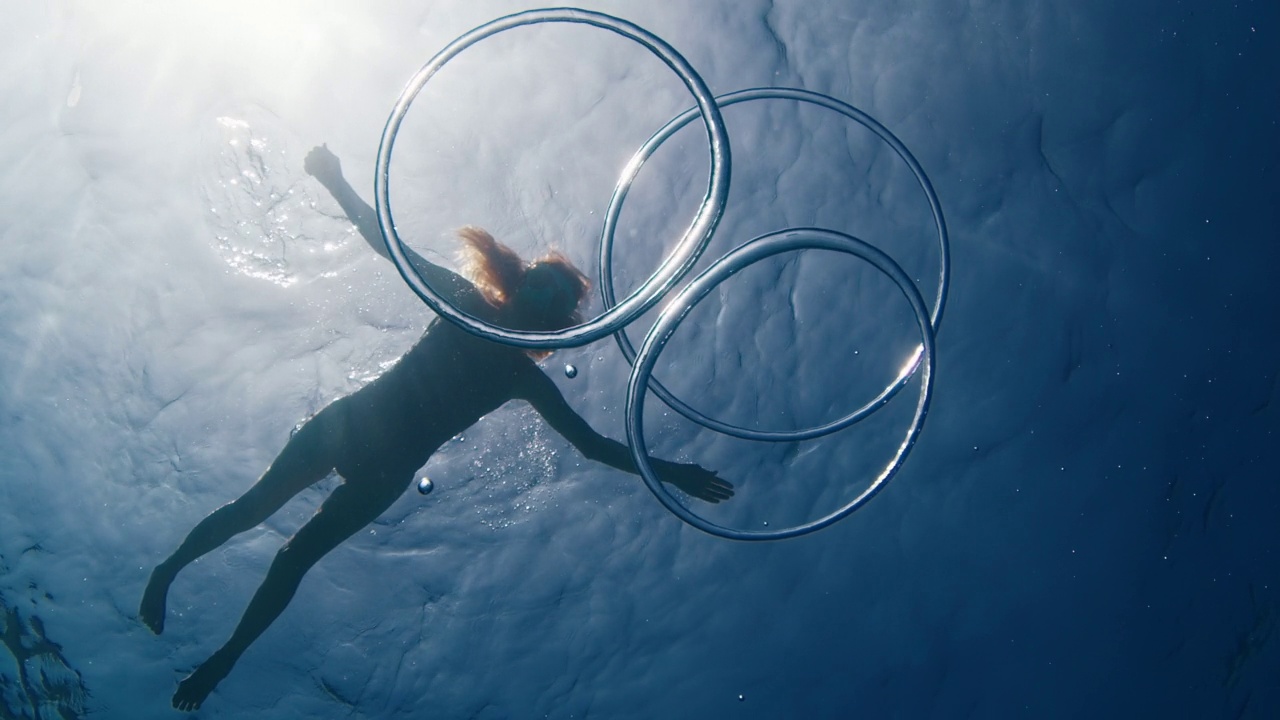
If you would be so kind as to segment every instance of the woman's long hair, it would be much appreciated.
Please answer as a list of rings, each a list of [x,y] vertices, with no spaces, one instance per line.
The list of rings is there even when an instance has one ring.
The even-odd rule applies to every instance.
[[[502,308],[512,298],[522,282],[526,271],[525,263],[514,250],[499,242],[489,233],[480,227],[467,226],[458,230],[457,234],[462,242],[462,267],[464,274],[469,278],[490,304],[497,308]]]
[[[568,295],[561,304],[566,310],[562,317],[553,318],[553,327],[541,329],[557,330],[582,323],[577,307],[589,292],[590,283],[586,276],[559,252],[552,252],[527,264],[516,252],[479,227],[466,226],[456,232],[462,243],[462,270],[494,308],[502,309],[515,298],[533,269],[540,285],[545,285],[548,274],[556,279],[551,283]],[[530,356],[540,360],[551,354],[547,351],[529,351]]]

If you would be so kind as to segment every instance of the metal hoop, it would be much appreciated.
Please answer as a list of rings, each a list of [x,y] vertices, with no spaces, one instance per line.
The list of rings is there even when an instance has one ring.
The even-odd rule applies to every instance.
[[[824,94],[793,88],[755,88],[718,96],[715,101],[722,108],[752,100],[777,99],[808,103],[832,110],[863,125],[893,149],[912,171],[930,206],[937,231],[940,260],[937,290],[930,318],[934,332],[939,327],[949,284],[949,240],[940,203],[926,174],[914,157],[900,140],[876,120],[860,110]],[[908,382],[918,366],[920,347],[907,374],[901,374],[869,401],[843,417],[821,425],[793,431],[762,431],[726,423],[707,416],[679,399],[657,380],[650,380],[651,389],[663,402],[694,423],[721,433],[742,439],[772,442],[788,442],[818,438],[848,427],[871,415],[895,396]],[[641,167],[664,142],[694,119],[698,115],[696,107],[678,115],[660,129],[634,154],[614,191],[606,215],[600,246],[599,287],[604,306],[609,309],[614,303],[612,269],[612,253],[617,224],[625,199]],[[627,362],[634,364],[635,350],[624,329],[613,335]]]
[[[933,329],[927,307],[909,276],[886,253],[849,235],[816,228],[803,228],[780,231],[759,237],[735,249],[713,264],[681,290],[661,314],[645,338],[629,379],[625,415],[627,436],[633,459],[647,486],[669,511],[700,530],[725,538],[750,541],[773,540],[799,536],[821,529],[849,515],[877,494],[899,469],[920,433],[930,403],[935,362]],[[915,313],[923,341],[916,365],[922,373],[919,398],[913,420],[901,445],[870,486],[844,506],[825,516],[797,526],[769,531],[745,531],[714,524],[695,514],[682,505],[664,488],[652,465],[643,432],[644,399],[650,383],[652,370],[663,348],[692,308],[720,283],[747,266],[773,255],[800,249],[826,249],[854,255],[868,262],[895,282]]]
[[[390,255],[406,283],[434,311],[467,332],[492,341],[523,348],[550,349],[584,345],[619,330],[660,300],[692,267],[705,248],[722,215],[728,194],[731,160],[727,130],[711,92],[692,66],[664,40],[629,22],[606,14],[576,9],[560,8],[517,13],[489,22],[457,38],[422,67],[403,90],[385,126],[379,149],[375,177],[375,197],[379,226]],[[390,159],[399,127],[412,102],[433,75],[459,53],[478,42],[499,33],[519,26],[557,22],[583,24],[605,29],[639,43],[673,69],[694,96],[707,133],[711,160],[708,188],[698,213],[670,255],[638,290],[591,321],[556,332],[517,331],[499,327],[455,308],[449,301],[430,287],[407,260],[403,242],[397,233],[390,206],[389,193]]]

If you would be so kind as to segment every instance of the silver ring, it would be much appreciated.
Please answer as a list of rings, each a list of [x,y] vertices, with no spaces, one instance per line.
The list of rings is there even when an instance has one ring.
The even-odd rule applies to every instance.
[[[716,102],[706,84],[687,61],[665,41],[634,24],[606,14],[568,8],[529,11],[505,16],[476,28],[454,40],[418,71],[402,92],[384,128],[378,154],[375,178],[375,198],[379,226],[389,253],[405,282],[433,311],[469,333],[498,343],[525,348],[548,349],[580,346],[616,332],[658,302],[693,266],[707,245],[721,217],[728,196],[731,160],[728,134]],[[558,22],[582,24],[606,29],[639,43],[657,56],[678,75],[694,97],[707,132],[711,161],[707,192],[694,219],[669,256],[642,286],[621,302],[586,323],[555,332],[518,331],[500,327],[458,310],[425,282],[408,261],[401,238],[397,234],[389,202],[390,162],[396,136],[412,101],[435,73],[462,51],[484,39],[518,26]]]
[[[937,289],[930,318],[935,334],[939,326],[949,284],[949,240],[940,204],[927,176],[914,157],[900,140],[876,120],[860,110],[824,94],[793,88],[755,88],[728,94],[715,98],[721,109],[738,103],[764,99],[781,99],[807,103],[830,109],[863,125],[893,149],[911,170],[924,193],[932,211],[937,233],[940,258]],[[762,431],[726,423],[707,416],[679,399],[657,380],[650,380],[650,388],[663,402],[694,423],[730,436],[754,441],[785,442],[815,439],[848,427],[873,414],[901,390],[915,372],[921,350],[917,347],[917,356],[908,373],[901,374],[869,401],[845,416],[819,426],[791,431]],[[640,168],[664,142],[694,119],[698,113],[695,107],[675,117],[648,139],[627,163],[628,170],[616,186],[607,211],[600,244],[599,288],[605,308],[613,307],[612,252],[617,223],[626,197]],[[615,340],[628,363],[634,364],[635,350],[624,329],[614,334]]]
[[[824,229],[803,228],[783,230],[759,237],[735,249],[713,264],[681,290],[665,308],[644,339],[629,379],[625,415],[627,436],[633,459],[647,486],[668,510],[686,522],[708,533],[730,539],[752,541],[784,539],[806,534],[828,526],[854,512],[879,492],[900,468],[919,435],[930,404],[935,363],[934,334],[927,307],[909,276],[884,252],[854,237]],[[854,255],[870,263],[893,281],[911,305],[922,335],[917,367],[921,375],[920,394],[912,422],[901,445],[870,486],[845,505],[825,516],[797,526],[767,531],[746,531],[714,524],[689,510],[681,504],[663,487],[649,457],[643,431],[644,401],[655,362],[669,339],[693,307],[720,283],[747,266],[776,254],[801,249],[826,249]]]

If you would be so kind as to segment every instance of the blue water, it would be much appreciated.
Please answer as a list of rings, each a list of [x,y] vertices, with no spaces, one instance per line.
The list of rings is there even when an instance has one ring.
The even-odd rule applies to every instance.
[[[937,188],[952,234],[952,293],[939,337],[935,399],[919,443],[889,487],[856,515],[811,537],[749,545],[706,536],[666,512],[637,478],[584,460],[526,406],[513,402],[445,446],[423,470],[435,490],[406,493],[389,512],[314,567],[293,602],[199,710],[203,717],[1273,717],[1280,715],[1276,345],[1280,209],[1280,12],[1268,3],[829,3],[824,2],[585,3],[643,25],[682,51],[716,93],[772,84],[824,92],[870,112],[909,145]],[[0,302],[0,716],[169,718],[174,685],[226,639],[280,544],[313,512],[338,480],[312,487],[271,520],[192,565],[173,586],[165,634],[152,636],[135,615],[148,573],[206,513],[238,496],[259,476],[299,421],[378,375],[412,345],[433,317],[301,168],[307,150],[325,142],[368,200],[380,130],[404,82],[458,33],[531,4],[449,2],[314,8],[312,3],[9,3],[0,51]],[[460,55],[415,102],[397,147],[393,194],[401,235],[431,259],[453,261],[452,228],[480,224],[528,256],[556,247],[593,275],[598,228],[618,171],[646,137],[692,101],[667,69],[639,48],[595,30],[557,27],[512,31]],[[766,429],[805,427],[845,413],[891,379],[916,341],[911,313],[889,282],[852,259],[805,252],[746,269],[697,307],[663,354],[654,374],[701,410]],[[756,234],[807,224],[854,234],[887,250],[931,297],[938,259],[926,202],[894,154],[845,119],[780,101],[726,109],[735,165],[728,211],[699,268]],[[725,439],[646,406],[653,452],[715,468],[738,487],[732,502],[691,508],[738,527],[774,527],[815,517],[856,496],[901,441],[916,384],[871,420],[818,442],[776,446]],[[680,133],[643,169],[620,225],[617,283],[627,293],[646,278],[692,216],[707,181],[706,141],[696,126]],[[610,341],[556,353],[542,367],[599,432],[622,439],[627,365]]]

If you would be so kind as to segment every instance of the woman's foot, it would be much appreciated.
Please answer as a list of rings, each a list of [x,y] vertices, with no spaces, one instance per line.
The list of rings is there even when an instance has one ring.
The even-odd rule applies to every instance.
[[[219,682],[228,675],[236,660],[220,651],[212,656],[189,676],[181,682],[172,699],[172,706],[178,710],[189,711],[197,710]]]
[[[162,565],[157,567],[151,575],[140,605],[139,616],[143,623],[157,635],[163,633],[166,608],[167,592],[174,576],[165,570]]]

